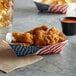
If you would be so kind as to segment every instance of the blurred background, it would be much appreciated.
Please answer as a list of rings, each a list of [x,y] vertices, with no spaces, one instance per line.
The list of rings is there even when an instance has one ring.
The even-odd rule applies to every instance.
[[[29,30],[38,26],[40,26],[44,24],[46,24],[50,26],[50,27],[54,26],[59,29],[61,30],[61,24],[59,20],[60,18],[66,16],[70,15],[70,14],[65,14],[67,15],[63,14],[59,14],[45,13],[39,13],[39,12],[36,7],[36,6],[33,1],[34,0],[26,0],[28,1],[24,0],[14,0],[14,16],[13,27],[13,31],[17,31],[24,32]],[[72,15],[74,14],[71,14],[71,16]],[[74,1],[76,0],[72,0]]]

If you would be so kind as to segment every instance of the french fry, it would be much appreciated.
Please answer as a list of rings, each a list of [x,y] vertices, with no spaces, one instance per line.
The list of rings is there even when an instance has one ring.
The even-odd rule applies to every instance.
[[[72,1],[70,0],[42,0],[41,3],[50,5],[61,4],[61,5],[64,4],[68,3],[72,3]]]

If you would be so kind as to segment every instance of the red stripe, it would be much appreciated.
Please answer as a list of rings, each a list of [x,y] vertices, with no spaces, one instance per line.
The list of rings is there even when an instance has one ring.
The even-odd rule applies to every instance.
[[[43,54],[51,50],[55,47],[55,49],[59,47],[59,46],[63,44],[58,44],[60,45],[56,45],[52,47],[48,50],[40,54]],[[43,51],[44,51],[44,50],[43,49]]]
[[[54,45],[53,47],[52,45],[50,49],[54,48],[55,46],[59,46],[62,44],[66,44],[67,43],[62,43],[60,44],[59,42],[60,45]],[[46,53],[47,51],[45,51],[46,54],[50,54],[48,53],[50,52]],[[41,52],[45,50],[44,48],[42,51],[41,49]],[[39,52],[38,54],[40,54]],[[48,49],[48,51],[49,51],[49,50]],[[52,54],[52,51],[51,52]],[[43,54],[43,53],[42,52],[42,54]]]
[[[51,51],[53,52],[51,53],[56,53],[53,51],[62,45],[62,44]]]
[[[64,45],[65,46],[67,43],[64,44]],[[65,47],[60,48],[63,49]]]
[[[52,47],[48,50],[42,53],[43,54],[48,52],[54,48],[55,46],[55,48],[61,45],[60,43],[60,45],[56,45]]]
[[[51,51],[50,53],[50,51],[47,53],[45,54],[49,54],[53,52]]]
[[[49,48],[51,46],[49,46],[39,52],[38,54],[39,54],[43,51]]]
[[[54,12],[61,6],[63,5],[59,5],[52,11]]]
[[[50,9],[50,13],[52,10],[56,5],[53,5]]]
[[[60,48],[55,51],[54,52],[54,53],[65,46],[66,42],[65,44],[63,44]]]
[[[63,6],[56,12],[61,13],[60,10],[64,7],[66,6]]]
[[[61,50],[57,52],[57,54],[61,52],[62,50],[61,48]]]
[[[56,49],[62,45],[64,45],[62,43],[54,49],[53,48],[52,52]]]
[[[57,45],[53,45],[53,46],[50,46],[46,49],[49,49],[51,47],[51,49],[55,47]],[[41,50],[39,54],[45,50],[44,48],[43,50]]]
[[[63,11],[67,11],[68,6],[65,6],[67,7],[60,12],[63,13],[63,12],[66,13]]]
[[[45,54],[56,53],[54,52],[53,52],[55,49],[52,51],[47,53]]]
[[[46,54],[54,53],[52,51],[47,53]]]
[[[65,15],[67,13],[67,9],[64,13]]]
[[[57,50],[53,52],[55,53],[56,52],[64,46],[66,44],[64,44],[57,49],[55,49]]]

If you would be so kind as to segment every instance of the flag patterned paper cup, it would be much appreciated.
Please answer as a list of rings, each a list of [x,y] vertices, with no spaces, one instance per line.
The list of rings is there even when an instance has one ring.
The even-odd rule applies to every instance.
[[[34,0],[34,4],[35,3],[37,7],[40,12],[46,12],[57,13],[66,14],[69,10],[68,11],[69,5],[68,4],[62,5],[57,4],[55,5],[51,5],[43,4],[39,2],[37,1],[39,0]]]

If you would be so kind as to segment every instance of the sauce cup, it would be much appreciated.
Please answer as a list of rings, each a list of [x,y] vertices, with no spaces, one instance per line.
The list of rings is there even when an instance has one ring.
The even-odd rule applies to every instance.
[[[65,18],[61,18],[61,21],[60,19],[62,26],[62,30],[64,34],[69,36],[76,35],[76,17],[63,17]]]

